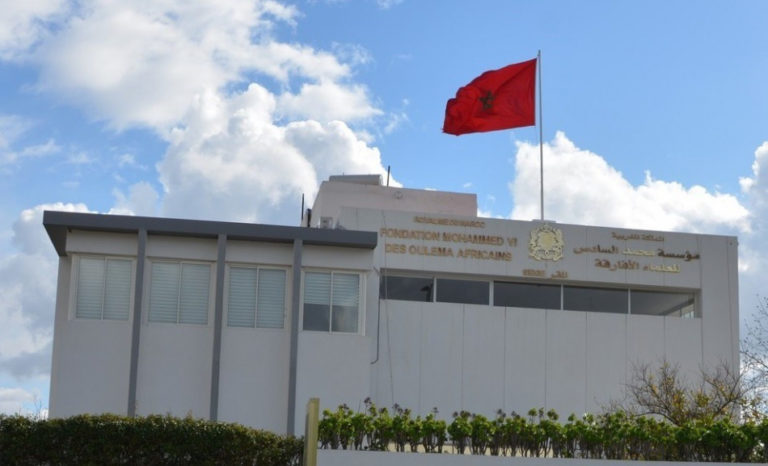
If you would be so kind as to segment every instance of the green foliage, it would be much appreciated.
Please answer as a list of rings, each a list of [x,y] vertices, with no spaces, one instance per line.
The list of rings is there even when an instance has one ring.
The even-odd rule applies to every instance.
[[[323,448],[346,448],[344,438],[354,439],[348,446],[357,449],[406,451],[443,452],[446,444],[452,445],[455,453],[480,455],[633,460],[647,460],[717,462],[766,462],[768,458],[768,420],[738,424],[729,418],[693,420],[677,425],[664,420],[635,415],[619,410],[597,415],[571,416],[562,425],[556,412],[533,408],[525,417],[498,411],[494,419],[464,411],[454,413],[450,424],[437,418],[437,409],[424,417],[412,417],[411,411],[395,405],[390,413],[386,408],[378,409],[367,399],[365,412],[355,413],[344,405],[334,412],[326,410],[320,424],[320,443]]]
[[[0,417],[0,464],[30,465],[49,464],[191,464],[212,465],[216,464],[300,465],[303,448],[302,440],[244,427],[240,425],[166,416],[155,416],[131,418],[113,415],[79,415],[67,419],[33,420],[20,416]]]

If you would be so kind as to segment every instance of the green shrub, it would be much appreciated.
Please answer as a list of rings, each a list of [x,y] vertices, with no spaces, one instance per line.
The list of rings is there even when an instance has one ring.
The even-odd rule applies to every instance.
[[[51,464],[129,464],[133,465],[156,464],[228,464],[239,465],[252,464],[281,466],[300,464],[303,447],[302,440],[244,427],[240,425],[166,416],[155,416],[131,418],[113,415],[79,415],[67,419],[33,420],[20,416],[0,417],[0,464],[28,465]]]
[[[386,450],[392,445],[396,451],[405,451],[407,445],[412,452],[420,448],[427,453],[441,453],[446,442],[452,444],[458,454],[470,453],[477,455],[609,459],[620,460],[724,462],[768,462],[768,418],[759,424],[748,422],[739,424],[727,418],[693,420],[677,425],[650,417],[634,415],[618,410],[598,415],[586,414],[579,418],[572,414],[562,425],[556,412],[533,408],[525,418],[514,413],[508,416],[500,409],[493,420],[466,411],[456,412],[449,424],[437,418],[437,408],[426,416],[413,418],[410,410],[395,405],[391,413],[385,408],[378,409],[368,398],[365,411],[356,413],[343,405],[335,412],[326,410],[320,424],[320,444],[325,448],[344,448]]]

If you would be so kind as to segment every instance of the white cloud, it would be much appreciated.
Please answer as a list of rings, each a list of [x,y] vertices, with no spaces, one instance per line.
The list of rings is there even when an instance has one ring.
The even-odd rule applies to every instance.
[[[48,35],[47,22],[53,19],[59,14],[63,12],[65,4],[64,0],[10,0],[2,2],[0,18],[0,59],[7,60],[19,59],[25,56],[28,50]]]
[[[159,195],[155,189],[147,182],[140,182],[131,186],[127,195],[120,190],[116,188],[113,191],[116,201],[114,206],[109,212],[110,214],[129,215],[153,216],[157,214],[157,208],[159,200]]]
[[[52,138],[41,144],[34,144],[21,148],[16,147],[19,138],[30,130],[35,124],[30,120],[16,115],[0,114],[0,167],[6,166],[13,166],[23,159],[41,157],[58,153],[61,149]]]
[[[25,410],[25,405],[35,401],[35,396],[33,393],[22,388],[14,388],[0,387],[0,414],[5,414],[9,415],[18,414],[22,414]]]
[[[307,83],[302,86],[299,94],[283,93],[278,100],[278,112],[290,118],[305,118],[318,120],[324,122],[335,120],[351,121],[369,118],[383,113],[370,103],[365,86],[359,85],[342,85],[332,82],[323,82],[318,84]]]
[[[370,52],[365,48],[359,44],[343,43],[334,42],[331,48],[335,56],[339,58],[340,60],[353,66],[367,64],[373,61],[373,58]]]
[[[677,182],[654,179],[648,171],[643,185],[634,186],[619,172],[598,155],[579,148],[562,133],[558,132],[553,141],[544,145],[545,217],[560,222],[649,229],[714,233],[719,232],[750,232],[751,220],[749,212],[734,195],[710,191],[698,185],[686,187]],[[512,217],[520,219],[539,218],[539,147],[528,143],[519,143],[515,166],[515,179],[510,184],[515,204]]]
[[[74,165],[86,165],[91,164],[97,161],[86,152],[82,151],[76,153],[71,154],[67,159],[67,163]]]
[[[744,197],[741,201],[732,195],[709,191],[701,186],[684,187],[680,182],[656,180],[648,172],[642,185],[634,186],[597,154],[579,148],[562,133],[557,133],[555,139],[544,146],[545,174],[545,217],[559,222],[663,230],[669,230],[739,235],[739,277],[740,309],[742,325],[750,319],[757,305],[757,296],[765,296],[764,278],[768,268],[768,221],[768,140],[755,149],[752,176],[739,179]],[[519,142],[515,165],[515,179],[509,184],[516,204],[511,216],[521,219],[539,218],[539,164],[538,146]]]
[[[118,156],[117,159],[119,168],[123,168],[127,166],[130,167],[137,167],[139,166],[136,161],[134,155],[129,153],[125,153]]]
[[[740,178],[740,184],[753,217],[753,230],[750,234],[744,235],[740,238],[740,285],[742,300],[742,315],[749,316],[754,312],[758,301],[757,296],[768,297],[768,292],[765,288],[765,275],[768,270],[768,230],[768,141],[764,141],[754,152],[754,161],[752,165],[752,176]]]
[[[376,0],[376,2],[379,6],[380,8],[384,9],[388,9],[394,6],[401,4],[404,0]]]
[[[255,83],[244,92],[225,99],[213,94],[208,94],[197,100],[194,110],[188,114],[186,126],[177,128],[171,135],[172,144],[158,168],[165,189],[164,212],[176,216],[296,224],[301,194],[313,196],[321,180],[334,173],[385,173],[378,150],[367,145],[344,123],[337,121],[322,123],[315,121],[299,121],[280,126],[273,121],[275,99],[267,90]]]
[[[5,114],[0,114],[0,150],[8,149],[18,137],[30,129],[32,122],[17,115]]]
[[[761,210],[768,208],[768,141],[764,141],[754,152],[755,159],[752,165],[752,177],[744,177],[739,180],[743,192],[749,196],[755,207]]]
[[[40,48],[36,58],[42,69],[39,89],[54,93],[76,105],[85,107],[96,117],[107,121],[112,127],[120,129],[132,126],[149,126],[163,134],[185,115],[198,95],[223,92],[228,84],[244,82],[247,74],[254,72],[270,76],[287,86],[290,77],[298,77],[304,84],[293,101],[288,90],[283,95],[289,103],[286,108],[290,114],[322,118],[360,118],[376,113],[362,86],[341,83],[352,71],[333,54],[298,44],[281,43],[271,37],[276,24],[294,25],[298,12],[294,7],[267,0],[213,0],[188,3],[169,0],[152,2],[111,1],[85,2]],[[346,57],[355,65],[366,59],[362,51],[346,47]],[[326,102],[339,97],[350,106],[340,105],[344,112],[332,111]]]
[[[84,212],[88,210],[85,205],[56,203],[41,205],[22,211],[14,224],[12,242],[19,251],[0,259],[0,308],[0,370],[9,372],[19,378],[49,373],[54,307],[58,269],[57,257],[42,225],[42,214],[44,210],[56,210]]]

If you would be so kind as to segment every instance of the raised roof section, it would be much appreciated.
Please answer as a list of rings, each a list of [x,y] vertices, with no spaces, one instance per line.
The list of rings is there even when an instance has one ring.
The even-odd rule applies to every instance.
[[[327,181],[322,182],[312,209],[310,226],[316,227],[335,228],[342,208],[346,207],[411,212],[469,217],[477,217],[477,199],[475,194],[381,186],[379,175],[347,175],[343,176],[333,176]]]

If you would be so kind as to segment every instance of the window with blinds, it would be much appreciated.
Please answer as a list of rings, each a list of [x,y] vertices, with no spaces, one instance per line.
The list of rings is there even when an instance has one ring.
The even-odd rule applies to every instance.
[[[174,262],[152,262],[151,275],[149,321],[154,322],[176,323],[206,325],[208,321],[210,280],[211,268],[209,264]]]
[[[128,320],[130,303],[132,268],[132,261],[126,259],[82,257],[78,259],[75,317],[85,319],[124,320]]]
[[[360,274],[355,274],[335,272],[306,272],[304,283],[304,298],[303,329],[308,330],[337,332],[354,333],[358,332],[359,327],[360,293]]]
[[[286,270],[230,266],[229,271],[229,282],[227,316],[227,326],[232,327],[284,328],[285,304],[285,286]]]

